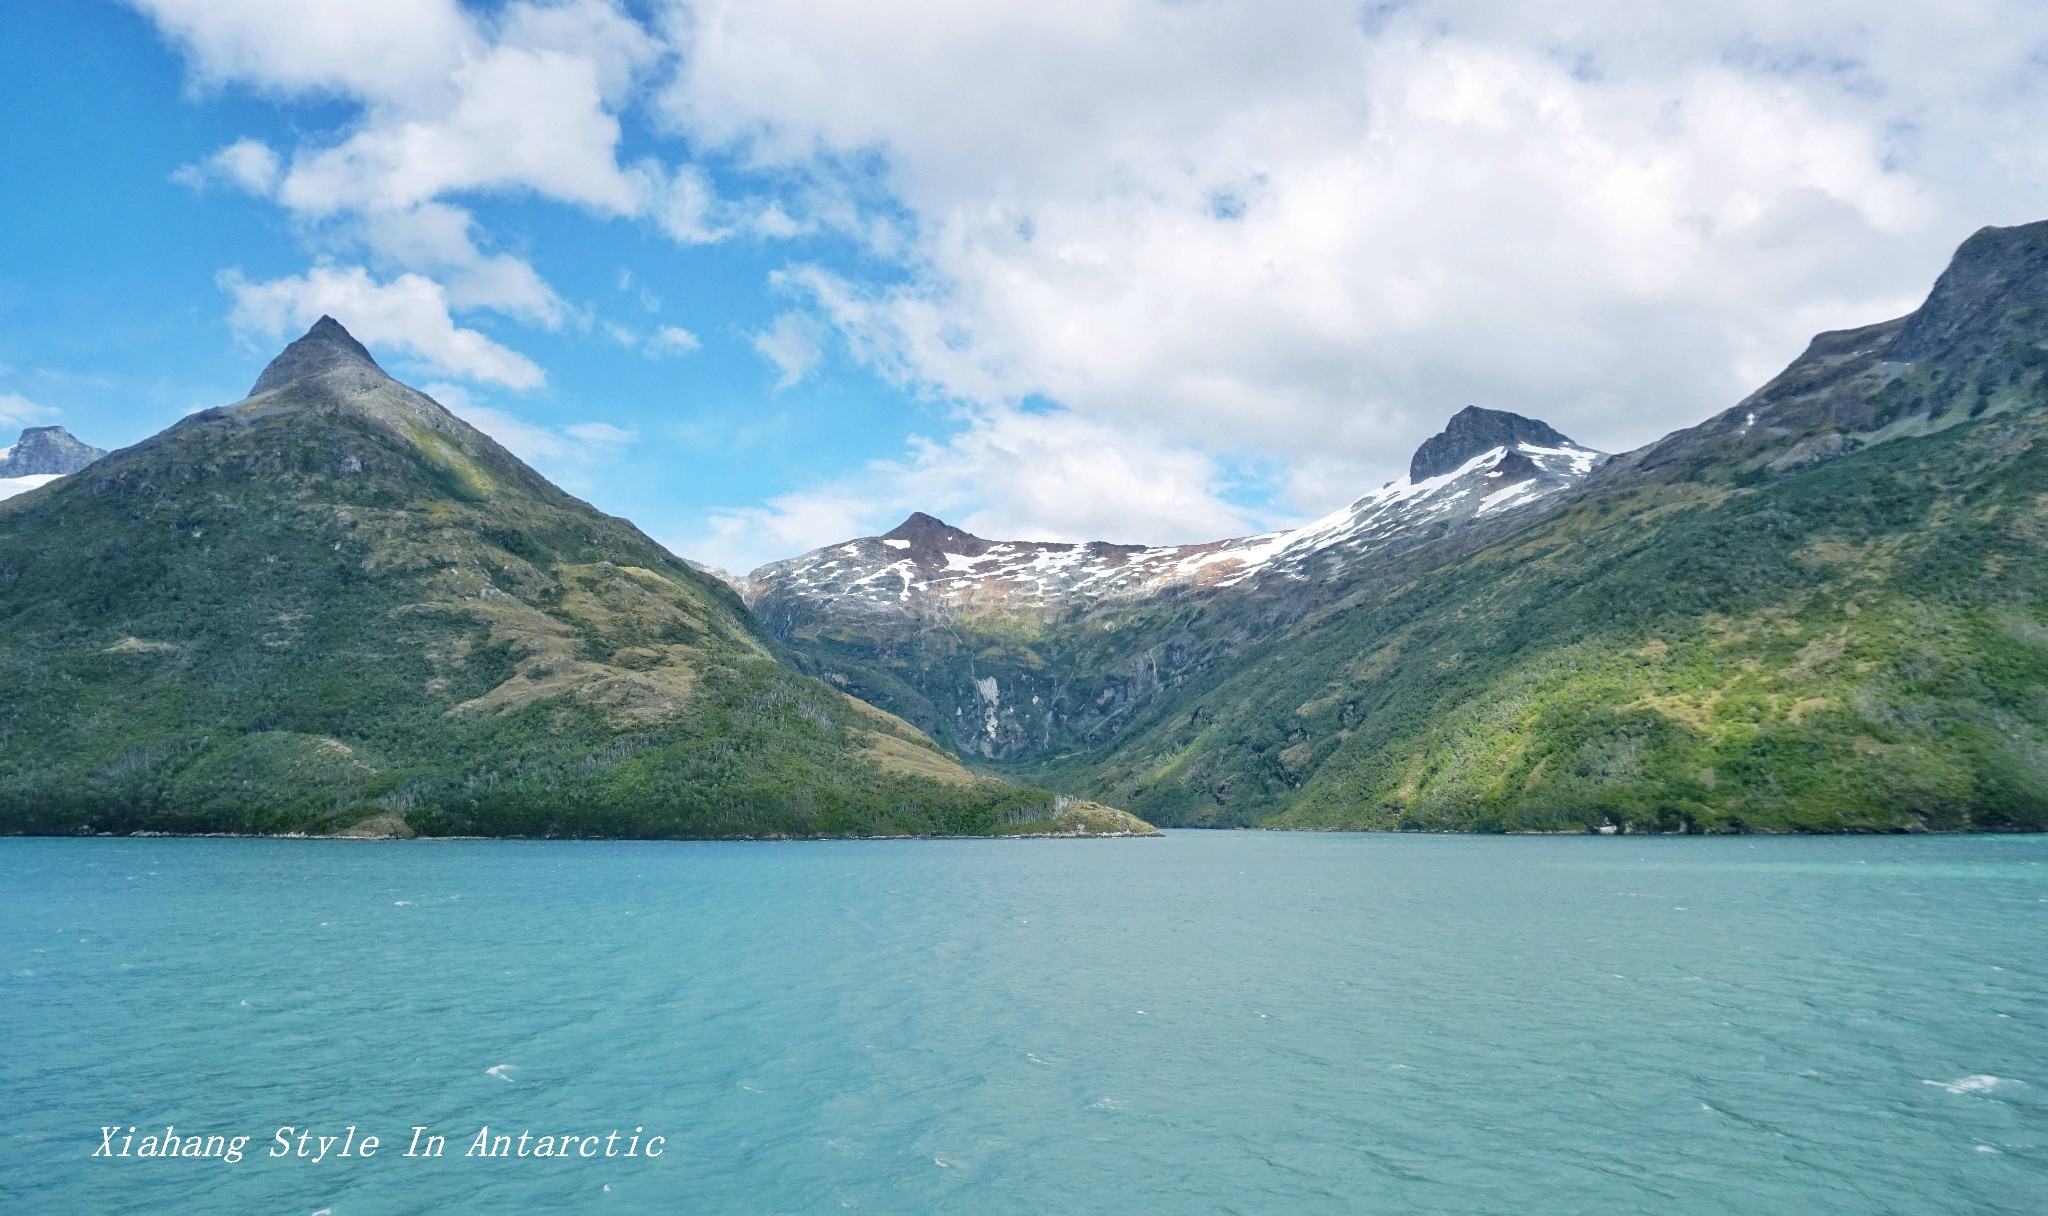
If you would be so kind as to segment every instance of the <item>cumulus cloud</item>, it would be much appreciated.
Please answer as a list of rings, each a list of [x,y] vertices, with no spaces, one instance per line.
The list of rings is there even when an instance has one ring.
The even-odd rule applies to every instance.
[[[422,98],[442,88],[452,69],[480,47],[472,20],[454,0],[309,0],[284,6],[267,0],[131,0],[185,51],[201,83],[213,87],[245,81],[284,97],[308,94]]]
[[[370,121],[339,145],[297,153],[277,192],[286,206],[316,217],[344,210],[403,210],[456,191],[525,188],[548,197],[614,214],[629,213],[639,206],[641,185],[617,165],[613,152],[620,136],[618,119],[605,110],[594,63],[556,52],[500,45],[480,61],[460,67],[451,78],[455,96],[441,112],[389,122]]]
[[[253,0],[132,0],[183,48],[201,82],[243,84],[288,97],[332,95],[359,103],[362,112],[339,142],[309,141],[296,150],[276,188],[281,202],[314,217],[345,210],[402,211],[454,191],[518,189],[612,213],[634,212],[642,202],[646,186],[615,160],[620,131],[615,111],[629,96],[636,75],[660,53],[660,43],[609,0],[575,0],[560,4],[512,3],[488,20],[449,0],[316,0],[284,6]]]
[[[1030,5],[876,4],[849,10],[794,0],[703,0],[674,23],[687,60],[665,104],[698,142],[741,149],[754,163],[829,177],[839,165],[881,164],[890,204],[909,213],[902,275],[879,287],[809,270],[789,276],[860,357],[907,387],[988,404],[1041,396],[1106,427],[1175,429],[1193,443],[1286,461],[1298,507],[1320,510],[1404,465],[1408,449],[1464,403],[1523,410],[1610,449],[1635,445],[1730,402],[1790,358],[1814,330],[1895,315],[1914,304],[1954,243],[1980,223],[2030,220],[2048,176],[2041,145],[2000,136],[2048,116],[2035,49],[2048,37],[2048,11],[2012,0],[1979,0],[1955,10],[1751,0],[1672,13],[1599,0],[1548,6],[1424,2],[1362,11],[1348,2],[1077,0]]]
[[[1315,514],[1400,471],[1413,445],[1466,403],[1538,414],[1587,443],[1622,450],[1723,407],[1783,365],[1814,331],[1893,316],[1915,304],[1955,243],[1978,225],[2033,220],[2048,189],[2046,7],[2024,0],[1874,6],[1855,0],[1735,0],[1680,10],[1611,0],[1428,0],[1362,7],[1349,0],[1044,0],[1030,5],[909,0],[649,0],[632,8],[607,0],[465,8],[451,0],[130,0],[187,53],[196,82],[353,103],[352,119],[284,150],[242,140],[186,172],[280,200],[329,258],[367,262],[387,290],[416,277],[443,293],[431,346],[454,359],[457,334],[474,337],[463,374],[499,383],[526,360],[446,318],[472,308],[557,326],[570,311],[529,263],[496,249],[466,204],[479,193],[537,196],[602,217],[634,217],[687,248],[732,239],[844,238],[856,256],[812,256],[774,277],[785,311],[750,339],[786,389],[813,373],[830,345],[906,391],[960,408],[961,431],[857,477],[720,517],[732,536],[794,538],[855,520],[836,486],[954,495],[959,511],[1022,534],[1065,534],[1093,519],[1103,536],[1173,540],[1194,527],[1240,526],[1228,468],[1279,466],[1280,508]],[[1150,487],[1126,497],[1037,493],[1059,475],[1003,476],[1007,451],[1073,463],[1072,484]],[[625,158],[623,122],[652,117],[667,160]],[[642,353],[681,353],[682,345],[626,329]],[[1089,462],[1108,450],[1127,463],[1118,473]]]
[[[448,294],[440,284],[418,275],[405,274],[383,283],[372,277],[365,268],[321,265],[304,274],[253,283],[233,269],[220,275],[221,286],[234,299],[229,324],[242,337],[273,340],[296,336],[324,314],[333,316],[368,346],[399,350],[444,373],[518,389],[537,389],[546,379],[538,365],[477,331],[458,326],[450,316]]]
[[[338,98],[355,103],[359,112],[339,133],[310,135],[285,157],[256,140],[242,139],[178,175],[189,183],[226,182],[281,203],[317,251],[367,258],[381,270],[430,277],[445,288],[448,305],[458,310],[487,309],[552,328],[562,323],[567,307],[529,263],[480,242],[472,212],[449,198],[484,193],[526,193],[607,215],[648,214],[674,187],[661,167],[621,165],[619,110],[631,100],[636,80],[663,51],[658,40],[610,0],[510,4],[492,13],[476,13],[448,0],[397,3],[321,0],[283,6],[246,0],[133,0],[185,53],[201,86],[242,85],[287,98]]]

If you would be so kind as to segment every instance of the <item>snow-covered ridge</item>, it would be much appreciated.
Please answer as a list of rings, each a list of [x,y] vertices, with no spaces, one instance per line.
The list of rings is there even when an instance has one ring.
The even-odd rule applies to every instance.
[[[1477,452],[1448,472],[1418,480],[1406,476],[1296,530],[1191,545],[1155,546],[985,540],[918,513],[886,535],[842,543],[757,569],[740,586],[748,602],[769,610],[777,600],[796,599],[831,608],[873,612],[1011,610],[1056,607],[1080,601],[1145,596],[1173,587],[1219,589],[1280,581],[1297,583],[1336,577],[1373,559],[1476,521],[1526,507],[1581,481],[1604,456],[1567,440],[1562,446],[1512,441]]]

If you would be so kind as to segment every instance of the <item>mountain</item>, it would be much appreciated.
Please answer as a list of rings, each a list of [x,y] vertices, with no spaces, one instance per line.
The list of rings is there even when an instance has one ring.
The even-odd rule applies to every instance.
[[[80,442],[61,426],[26,428],[12,447],[0,449],[0,500],[46,485],[58,477],[77,472],[107,454],[104,450]]]
[[[837,546],[757,573],[747,588],[765,622],[814,671],[908,717],[983,765],[1112,802],[1169,825],[1508,830],[1802,831],[2048,829],[2048,223],[1981,231],[1965,242],[1920,309],[1889,322],[1820,336],[1786,371],[1729,410],[1632,453],[1562,469],[1509,511],[1460,506],[1437,521],[1411,514],[1444,491],[1338,514],[1333,545],[1295,540],[1277,551],[1325,554],[1289,569],[1252,561],[1205,583],[1163,559],[1145,568],[1168,577],[1117,583],[1132,557],[1054,551],[1030,560],[1090,576],[1033,584],[1008,550],[914,518],[912,533]],[[1467,410],[1416,453],[1405,493],[1438,476],[1468,479],[1565,440],[1530,420]]]
[[[1310,580],[1334,577],[1353,565],[1541,500],[1583,479],[1602,457],[1535,421],[1507,413],[1467,408],[1417,453],[1414,472],[1328,516],[1292,531],[1178,547],[985,540],[917,512],[887,534],[837,544],[755,570],[741,585],[750,603],[767,619],[971,614],[983,610],[1055,610],[1074,603],[1152,596],[1170,588],[1222,589],[1274,580]],[[1524,433],[1544,436],[1539,442],[1518,438]]]
[[[908,719],[963,753],[1009,762],[1036,760],[1108,737],[1173,686],[1232,656],[1246,642],[1298,616],[1363,573],[1390,570],[1412,555],[1471,545],[1583,481],[1604,458],[1535,419],[1469,407],[1419,449],[1409,475],[1297,530],[1193,545],[1157,546],[985,540],[919,512],[885,535],[845,542],[755,570],[739,587],[766,628],[795,650],[804,669]]]
[[[756,836],[1145,831],[1127,815],[969,773],[904,721],[785,668],[732,591],[662,550],[633,527],[573,499],[429,398],[391,379],[341,325],[325,317],[268,366],[245,401],[197,414],[36,493],[0,505],[0,831],[194,831],[649,836]]]
[[[0,449],[0,478],[13,478],[34,475],[64,475],[77,472],[107,454],[105,450],[81,443],[62,426],[26,427],[12,447]]]
[[[2048,826],[2048,280],[2048,224],[1981,231],[1965,243],[1920,310],[1891,322],[1820,336],[1783,374],[1717,418],[1611,460],[1508,537],[1333,601],[1193,685],[1106,746],[1037,766],[1038,775],[1113,797],[1162,823],[1516,830],[1823,830],[2040,829]]]

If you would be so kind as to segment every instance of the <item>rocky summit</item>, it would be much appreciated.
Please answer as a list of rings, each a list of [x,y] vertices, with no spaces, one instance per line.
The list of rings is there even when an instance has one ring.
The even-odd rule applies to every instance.
[[[1537,449],[1570,449],[1576,446],[1565,436],[1542,421],[1507,412],[1469,406],[1452,416],[1443,431],[1425,441],[1412,456],[1409,477],[1413,483],[1450,473],[1475,456],[1491,449],[1516,449],[1527,446]]]
[[[0,504],[0,781],[0,830],[19,832],[200,832],[588,836],[757,836],[1149,832],[1120,812],[970,773],[905,721],[786,668],[735,595],[635,530],[569,496],[428,397],[390,378],[338,322],[324,318],[265,369],[246,400],[200,413],[36,492]]]
[[[105,450],[82,443],[61,426],[27,427],[11,447],[0,450],[0,479],[40,475],[66,475],[77,472],[107,454]]]

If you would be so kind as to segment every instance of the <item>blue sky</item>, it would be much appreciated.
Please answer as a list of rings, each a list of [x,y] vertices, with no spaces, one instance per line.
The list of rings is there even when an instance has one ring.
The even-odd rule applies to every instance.
[[[103,447],[136,442],[192,410],[238,399],[281,341],[274,333],[236,334],[218,277],[230,269],[258,281],[302,273],[318,256],[280,207],[232,188],[181,184],[178,171],[250,136],[280,144],[346,127],[358,107],[322,97],[272,99],[231,83],[194,89],[187,63],[144,15],[120,6],[31,1],[10,7],[8,38],[0,39],[9,174],[0,179],[0,364],[0,390],[29,399],[56,420]],[[547,370],[545,386],[527,392],[444,372],[431,361],[378,342],[377,355],[410,384],[455,384],[472,401],[544,430],[596,422],[636,433],[633,442],[556,455],[527,453],[553,475],[610,510],[676,535],[719,506],[750,503],[828,471],[899,453],[909,431],[946,429],[946,411],[850,366],[826,364],[788,388],[751,342],[785,307],[766,279],[794,258],[869,272],[845,240],[731,240],[685,247],[631,218],[604,218],[530,197],[482,196],[469,202],[494,245],[526,258],[579,316],[550,330],[477,310],[461,323],[498,338]],[[698,336],[700,349],[651,357],[605,334],[604,325],[628,327],[643,338],[664,324]],[[679,146],[641,133],[637,142],[678,155]]]
[[[1166,542],[1241,533],[1317,515],[1400,473],[1413,446],[1465,403],[1534,413],[1592,445],[1620,451],[1730,404],[1793,356],[1811,333],[1910,309],[1959,240],[1980,225],[2048,218],[2048,15],[2040,5],[1979,0],[1943,6],[1740,0],[1703,12],[1568,0],[1557,5],[1103,0],[1004,5],[908,0],[564,0],[464,6],[453,0],[134,0],[134,4],[17,0],[0,20],[0,427],[54,421],[105,447],[135,442],[196,408],[237,399],[270,355],[322,310],[339,315],[393,371],[473,419],[566,486],[690,556],[742,569],[929,510],[989,535]]]

